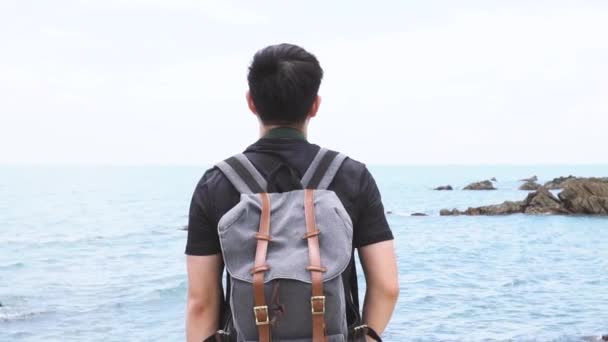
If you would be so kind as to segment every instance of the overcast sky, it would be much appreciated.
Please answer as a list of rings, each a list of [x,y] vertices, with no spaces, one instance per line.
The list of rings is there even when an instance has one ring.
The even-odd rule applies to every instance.
[[[295,42],[317,55],[326,74],[320,90],[323,100],[319,115],[311,122],[310,141],[343,152],[369,164],[608,163],[608,1],[299,1],[112,0],[52,1],[1,0],[0,5],[0,163],[209,164],[241,151],[257,138],[257,120],[245,107],[246,71],[255,51],[271,43]]]

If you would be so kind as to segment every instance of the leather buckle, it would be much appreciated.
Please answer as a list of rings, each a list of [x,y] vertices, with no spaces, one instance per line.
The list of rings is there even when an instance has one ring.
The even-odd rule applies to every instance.
[[[256,326],[264,325],[268,325],[270,323],[268,311],[268,306],[264,305],[265,306],[256,306],[253,308],[255,319]],[[265,319],[259,319],[258,316],[260,313],[264,315],[265,315]]]
[[[325,296],[312,296],[310,300],[311,302],[311,311],[313,315],[320,315],[325,313]],[[315,303],[316,301],[320,301],[322,306],[322,308],[320,311],[316,311],[315,308]]]

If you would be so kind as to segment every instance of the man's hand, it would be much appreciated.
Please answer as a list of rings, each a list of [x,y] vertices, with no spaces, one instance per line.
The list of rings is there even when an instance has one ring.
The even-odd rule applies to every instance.
[[[393,241],[389,240],[365,246],[359,249],[359,257],[362,265],[366,280],[366,291],[363,309],[363,323],[371,327],[379,334],[383,332],[390,319],[399,295],[398,273]]]
[[[222,259],[220,254],[206,256],[187,256],[188,287],[186,329],[187,342],[200,342],[204,339],[214,334],[219,328],[219,317],[222,293],[221,278]]]

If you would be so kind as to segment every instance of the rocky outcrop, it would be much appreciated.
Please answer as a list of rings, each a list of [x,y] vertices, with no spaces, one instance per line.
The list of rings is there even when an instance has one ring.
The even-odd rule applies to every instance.
[[[523,209],[523,213],[528,214],[569,214],[568,210],[564,206],[557,197],[552,194],[548,189],[541,187],[535,192],[529,194],[523,202],[524,204]]]
[[[441,209],[440,212],[440,216],[456,216],[460,215],[460,211],[457,209],[455,208],[451,210],[449,209]]]
[[[449,190],[449,191],[453,190],[453,187],[450,185],[446,185],[442,186],[439,186],[433,189],[435,190],[442,191]]]
[[[444,216],[459,215],[469,215],[473,216],[482,215],[487,215],[491,216],[498,215],[504,215],[520,213],[529,214],[567,214],[571,213],[565,207],[563,203],[549,191],[545,188],[541,187],[535,192],[531,193],[522,201],[506,201],[500,204],[477,207],[470,207],[464,211],[460,211],[456,209],[450,210],[445,209],[440,211],[440,215]]]
[[[463,189],[465,190],[496,190],[496,189],[493,185],[493,183],[489,180],[484,180],[484,181],[472,183],[468,185]]]
[[[542,186],[534,181],[529,181],[531,180],[527,181],[519,187],[519,190],[522,190],[531,191],[537,190]]]
[[[497,182],[497,181],[496,177],[492,177],[490,180],[493,182]]]
[[[529,193],[523,201],[506,201],[500,204],[471,208],[461,211],[457,209],[450,210],[444,209],[440,211],[440,215],[444,216],[457,215],[504,215],[517,213],[532,214],[559,214],[608,215],[608,179],[604,178],[590,178],[572,179],[565,181],[563,191],[556,196],[545,187],[540,187],[537,191]]]
[[[470,207],[464,211],[460,211],[457,209],[448,210],[450,209],[443,209],[439,212],[441,216],[451,216],[468,215],[472,216],[485,215],[491,216],[498,215],[505,215],[510,214],[519,213],[523,212],[522,206],[522,202],[518,202],[506,201],[501,204],[484,206],[480,207]]]
[[[533,176],[528,178],[520,179],[520,181],[525,182],[534,182],[538,181],[538,177],[535,175]]]
[[[428,216],[427,214],[423,213],[415,212],[417,213],[412,213],[411,216]]]
[[[588,177],[590,178],[582,177],[577,177],[570,175],[566,177],[559,177],[545,183],[543,186],[551,190],[562,189],[566,188],[570,183],[576,181],[593,182],[608,183],[608,177]]]
[[[608,180],[600,178],[591,178],[587,179],[579,179],[569,180],[563,191],[557,195],[565,207],[569,212],[579,214],[602,215],[608,215]]]
[[[566,177],[559,177],[545,183],[544,187],[551,190],[560,189],[561,189],[566,185],[568,181],[576,179],[576,177],[571,175],[570,175]]]

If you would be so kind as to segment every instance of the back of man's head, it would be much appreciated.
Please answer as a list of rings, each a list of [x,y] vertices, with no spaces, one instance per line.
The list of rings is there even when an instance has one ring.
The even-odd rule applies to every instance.
[[[323,74],[323,70],[315,56],[298,46],[290,44],[280,44],[266,47],[256,53],[249,68],[248,80],[250,96],[255,106],[258,116],[264,125],[281,125],[300,124],[305,121],[317,96]]]

